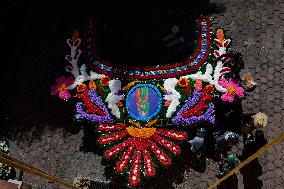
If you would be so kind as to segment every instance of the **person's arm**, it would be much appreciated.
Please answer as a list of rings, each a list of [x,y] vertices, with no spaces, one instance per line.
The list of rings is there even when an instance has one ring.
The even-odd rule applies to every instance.
[[[220,155],[220,159],[218,163],[221,164],[223,164],[225,160],[224,155],[221,151]]]
[[[220,154],[221,158],[222,161],[226,160],[225,157],[223,153]]]

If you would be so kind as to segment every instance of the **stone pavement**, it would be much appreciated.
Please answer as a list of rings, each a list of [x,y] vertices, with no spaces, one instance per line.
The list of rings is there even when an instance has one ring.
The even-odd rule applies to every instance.
[[[22,64],[18,65],[19,69],[9,72],[13,77],[6,90],[2,93],[7,101],[1,102],[5,108],[1,121],[10,127],[5,129],[9,136],[18,146],[24,161],[67,180],[73,181],[75,177],[83,177],[95,180],[110,181],[109,168],[101,164],[102,157],[101,152],[96,150],[95,139],[92,133],[92,129],[83,129],[80,124],[70,121],[72,114],[72,104],[57,101],[48,96],[51,83],[54,77],[54,73],[58,72],[58,65],[64,60],[64,45],[61,41],[67,31],[62,31],[54,40],[54,44],[48,43],[49,38],[43,37],[55,32],[57,28],[45,28],[45,22],[52,22],[54,18],[51,13],[49,20],[44,20],[42,24],[34,24],[38,26],[30,29],[31,33],[25,33],[24,38],[32,40],[25,40],[21,47],[22,51],[21,58]],[[231,48],[235,51],[242,53],[245,64],[245,72],[251,73],[258,84],[256,89],[246,97],[243,103],[244,111],[255,112],[261,111],[267,113],[269,117],[269,123],[264,130],[268,139],[275,137],[284,130],[284,99],[284,49],[281,38],[284,31],[284,0],[237,0],[233,1],[225,0],[214,0],[219,4],[224,6],[224,11],[213,15],[213,27],[222,26],[233,41]],[[238,183],[222,188],[284,188],[284,142],[281,142],[258,159],[259,164],[251,165],[252,172],[237,175]],[[210,159],[205,160],[206,170],[199,170],[176,164],[177,168],[170,169],[149,184],[149,188],[183,188],[203,189],[211,185],[217,180],[216,175],[217,165]],[[32,184],[35,189],[42,188],[59,188],[54,184],[50,183],[25,173],[24,180]],[[39,62],[30,67],[29,72],[21,72],[31,62]],[[36,80],[32,75],[39,74]],[[170,172],[174,170],[174,178]],[[58,11],[53,14],[62,14]],[[42,70],[41,74],[36,72]],[[239,151],[240,147],[234,150]],[[33,26],[33,22],[28,25]],[[47,127],[39,126],[43,124]],[[249,186],[251,182],[254,186]],[[44,59],[37,58],[44,57]]]

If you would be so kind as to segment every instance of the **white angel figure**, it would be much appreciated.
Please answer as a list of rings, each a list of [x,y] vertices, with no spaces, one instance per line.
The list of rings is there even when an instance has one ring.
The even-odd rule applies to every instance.
[[[164,87],[166,94],[164,96],[164,100],[169,101],[170,103],[167,110],[166,115],[167,118],[170,118],[174,112],[175,112],[177,107],[180,103],[179,98],[180,100],[181,96],[179,92],[175,90],[175,88],[177,84],[178,80],[175,78],[169,78],[164,81]]]
[[[121,88],[121,81],[119,80],[112,80],[108,82],[110,83],[109,84],[110,92],[107,97],[105,101],[108,103],[108,108],[111,109],[111,113],[118,118],[120,118],[120,113],[119,108],[117,104],[117,103],[123,99],[123,94],[120,94]]]

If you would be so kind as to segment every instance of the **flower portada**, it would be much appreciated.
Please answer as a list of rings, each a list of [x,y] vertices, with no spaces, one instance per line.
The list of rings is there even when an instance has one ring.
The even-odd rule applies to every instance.
[[[215,112],[214,99],[218,98],[226,103],[230,103],[241,100],[244,96],[244,90],[235,75],[243,65],[237,65],[231,62],[235,54],[227,51],[231,40],[225,38],[224,32],[221,28],[216,31],[212,31],[209,17],[200,17],[197,21],[197,28],[198,39],[195,52],[191,57],[183,61],[169,65],[143,68],[116,66],[100,59],[96,50],[95,42],[96,26],[91,18],[87,26],[84,41],[80,37],[80,31],[75,30],[72,36],[67,41],[70,51],[66,57],[68,64],[65,69],[67,73],[56,80],[51,88],[51,94],[65,100],[75,99],[74,108],[76,112],[75,116],[77,120],[86,120],[95,126],[98,136],[98,145],[104,149],[104,157],[108,160],[115,161],[115,173],[124,174],[130,187],[137,187],[144,177],[155,177],[158,167],[167,167],[172,166],[172,157],[179,155],[182,150],[180,144],[188,139],[188,134],[184,131],[184,127],[193,127],[201,123],[207,123],[208,127],[215,127]],[[164,127],[162,120],[170,124]],[[86,56],[81,56],[82,52]]]

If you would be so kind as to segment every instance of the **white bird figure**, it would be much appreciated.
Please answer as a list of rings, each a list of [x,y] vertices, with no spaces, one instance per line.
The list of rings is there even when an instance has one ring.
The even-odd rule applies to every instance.
[[[95,80],[103,78],[105,76],[102,74],[97,74],[96,72],[90,71],[90,76],[87,72],[86,69],[86,65],[84,64],[80,67],[79,71],[79,75],[76,76],[76,78],[74,74],[75,79],[74,83],[66,88],[71,90],[75,88],[79,85],[85,82],[86,81],[91,80]]]
[[[123,95],[121,93],[120,95],[121,85],[121,81],[119,80],[112,80],[108,82],[110,83],[109,84],[110,92],[107,97],[105,101],[108,103],[108,108],[111,109],[111,113],[118,118],[120,118],[120,112],[117,103],[123,99]]]
[[[170,103],[167,110],[166,115],[167,118],[170,118],[174,112],[175,112],[177,107],[180,103],[179,98],[180,100],[181,96],[179,92],[175,90],[175,88],[177,84],[178,80],[175,78],[169,78],[164,81],[164,87],[166,94],[164,96],[164,100],[169,101]]]

